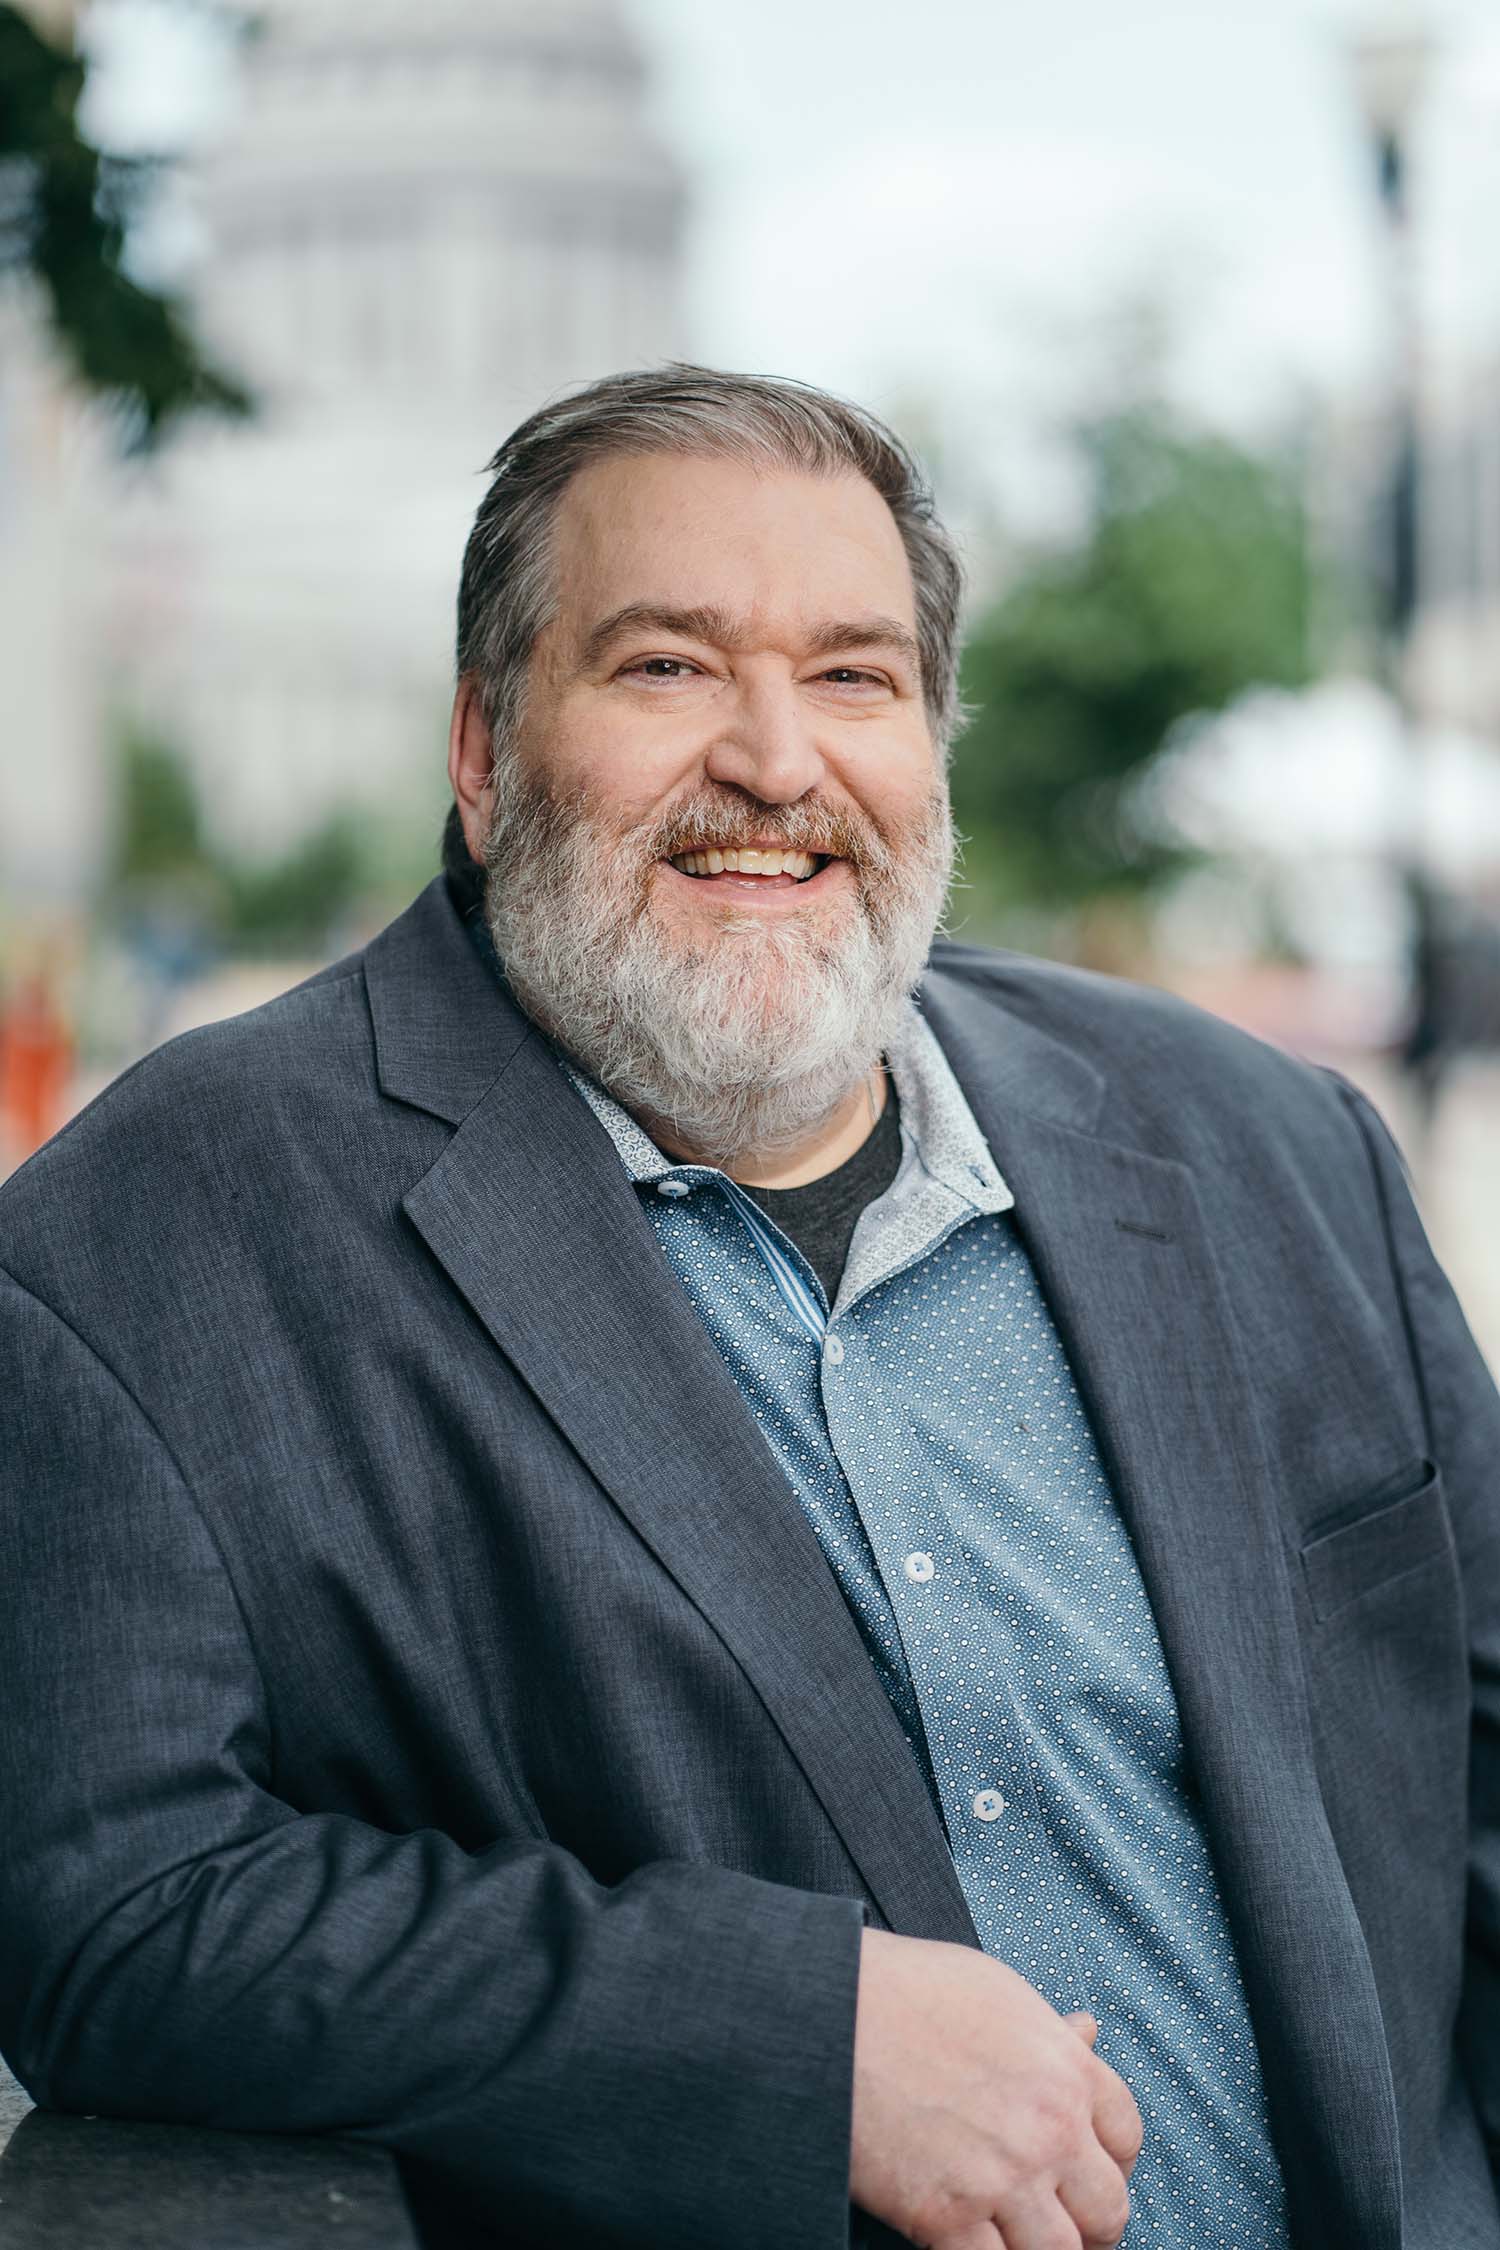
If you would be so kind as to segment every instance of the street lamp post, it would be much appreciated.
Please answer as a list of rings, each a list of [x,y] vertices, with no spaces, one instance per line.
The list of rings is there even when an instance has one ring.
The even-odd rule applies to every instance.
[[[1434,998],[1431,976],[1433,904],[1426,868],[1421,760],[1416,737],[1411,645],[1421,588],[1421,334],[1411,188],[1413,132],[1430,75],[1437,42],[1417,0],[1377,10],[1353,35],[1350,50],[1356,95],[1372,151],[1381,218],[1389,326],[1388,436],[1378,563],[1380,676],[1400,717],[1403,782],[1395,810],[1392,862],[1410,914],[1415,1040],[1433,1028],[1425,1022]]]
[[[1382,622],[1392,688],[1404,707],[1409,697],[1404,660],[1419,591],[1418,520],[1419,476],[1419,314],[1411,197],[1411,136],[1429,76],[1435,42],[1423,17],[1412,7],[1385,11],[1368,22],[1354,38],[1351,51],[1358,101],[1371,143],[1382,218],[1392,346],[1390,515],[1381,579],[1386,592]]]

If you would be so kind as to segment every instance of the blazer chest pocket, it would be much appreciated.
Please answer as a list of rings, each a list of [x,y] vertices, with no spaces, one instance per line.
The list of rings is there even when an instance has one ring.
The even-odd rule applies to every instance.
[[[1450,1558],[1454,1547],[1443,1496],[1441,1475],[1425,1462],[1412,1475],[1422,1480],[1402,1497],[1380,1501],[1350,1521],[1346,1519],[1308,1539],[1299,1550],[1304,1579],[1313,1613],[1324,1621],[1363,1597],[1430,1562]]]

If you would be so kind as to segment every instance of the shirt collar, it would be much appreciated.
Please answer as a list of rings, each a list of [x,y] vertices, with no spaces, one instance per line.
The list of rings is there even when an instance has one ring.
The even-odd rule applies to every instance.
[[[913,1005],[909,1005],[886,1054],[900,1103],[902,1134],[909,1153],[931,1177],[979,1212],[999,1212],[1012,1208],[1015,1202],[934,1033]],[[568,1077],[609,1135],[628,1177],[641,1186],[679,1178],[685,1187],[720,1175],[714,1167],[676,1162],[661,1151],[641,1125],[595,1081],[562,1058]]]
[[[901,1104],[903,1130],[926,1174],[983,1213],[1012,1209],[1015,1201],[932,1028],[911,1004],[888,1050],[887,1060]]]

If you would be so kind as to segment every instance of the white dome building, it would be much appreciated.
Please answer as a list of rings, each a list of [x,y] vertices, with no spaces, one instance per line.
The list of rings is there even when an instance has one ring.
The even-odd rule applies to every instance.
[[[643,54],[610,0],[263,0],[265,28],[246,56],[246,97],[232,132],[194,182],[208,247],[197,309],[206,342],[255,388],[261,411],[250,426],[198,424],[137,480],[120,516],[112,601],[113,661],[136,717],[189,756],[217,831],[249,852],[278,850],[340,804],[439,806],[454,597],[461,551],[489,455],[518,420],[560,385],[683,352],[679,297],[683,186],[647,125]]]

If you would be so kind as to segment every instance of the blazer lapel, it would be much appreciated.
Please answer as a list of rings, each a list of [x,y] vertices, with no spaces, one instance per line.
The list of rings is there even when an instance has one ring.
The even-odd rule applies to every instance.
[[[1078,1055],[941,976],[930,982],[924,1005],[1016,1198],[1015,1215],[1070,1356],[1133,1538],[1176,1691],[1186,1745],[1250,2000],[1299,2239],[1395,2246],[1401,2236],[1395,2111],[1374,1977],[1317,1786],[1287,1569],[1250,1382],[1192,1174],[1182,1165],[1095,1136],[1104,1086]]]
[[[386,1091],[461,1121],[441,1156],[404,1199],[409,1218],[492,1337],[593,1474],[736,1657],[807,1776],[885,1920],[906,1933],[975,1943],[973,1929],[928,1792],[809,1524],[719,1356],[669,1270],[610,1141],[477,954],[446,901],[427,893],[369,966],[381,1082]]]

